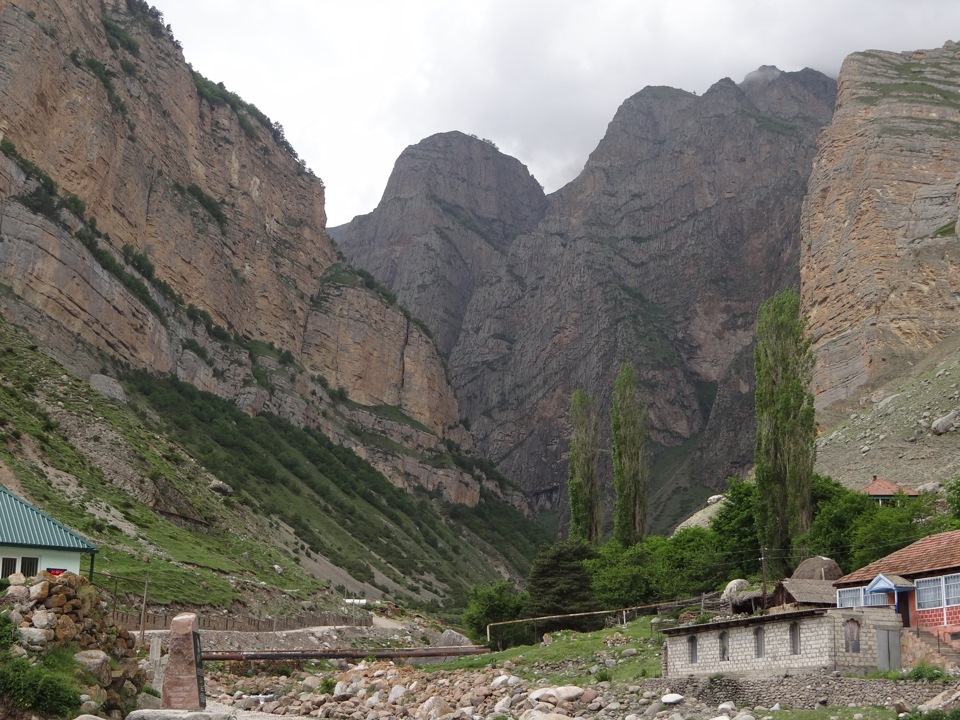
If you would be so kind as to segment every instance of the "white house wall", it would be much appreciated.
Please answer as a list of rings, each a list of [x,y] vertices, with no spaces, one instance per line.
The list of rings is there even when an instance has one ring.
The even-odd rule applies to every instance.
[[[0,557],[5,558],[13,557],[18,559],[17,570],[20,570],[20,559],[24,557],[39,557],[38,570],[61,569],[79,574],[81,553],[39,548],[29,548],[6,546],[0,545]]]

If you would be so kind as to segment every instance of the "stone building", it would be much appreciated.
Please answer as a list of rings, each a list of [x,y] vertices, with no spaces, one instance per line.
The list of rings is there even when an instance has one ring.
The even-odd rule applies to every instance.
[[[900,669],[900,619],[892,607],[858,607],[854,608],[816,608],[687,625],[664,630],[663,676],[670,677],[724,675],[738,677],[750,677],[838,670],[844,672],[865,673],[875,669]]]
[[[91,554],[91,574],[96,547],[87,540],[0,485],[0,578],[6,578],[17,572],[29,577],[35,575],[42,570],[58,575],[68,571],[79,574],[81,554]]]

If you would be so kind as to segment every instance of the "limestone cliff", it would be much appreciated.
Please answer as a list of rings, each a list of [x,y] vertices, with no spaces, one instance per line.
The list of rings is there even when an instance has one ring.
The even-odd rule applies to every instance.
[[[319,426],[339,441],[363,449],[357,432],[383,436],[395,451],[365,450],[398,485],[425,484],[453,501],[476,503],[484,479],[456,469],[440,474],[424,460],[443,450],[443,440],[470,446],[435,343],[393,301],[340,263],[325,229],[324,184],[300,163],[278,125],[236,95],[192,72],[161,16],[146,5],[115,0],[0,0],[0,276],[3,316],[25,328],[67,366],[85,375],[111,363],[177,376],[256,412],[267,410],[300,423]]]
[[[502,244],[475,282],[450,358],[451,377],[477,443],[543,507],[557,503],[565,480],[565,420],[572,391],[578,386],[598,395],[605,413],[618,363],[633,362],[649,398],[653,439],[659,449],[656,508],[672,507],[659,521],[666,526],[682,513],[686,494],[696,495],[748,462],[752,452],[752,384],[750,354],[755,314],[760,302],[784,285],[797,283],[800,208],[818,129],[830,119],[835,90],[833,82],[817,72],[782,73],[775,68],[762,68],[739,85],[723,79],[702,97],[672,88],[649,87],[624,102],[578,178],[523,215],[525,223],[540,214],[538,225]],[[488,150],[485,169],[475,170],[476,150],[462,138],[430,138],[405,152],[377,210],[352,224],[343,235],[355,260],[400,294],[416,295],[411,283],[429,287],[444,283],[437,270],[455,261],[459,246],[435,244],[429,262],[425,252],[404,262],[409,269],[393,274],[383,259],[398,256],[405,246],[404,226],[439,225],[435,209],[443,210],[448,227],[463,222],[462,178],[496,178],[499,158]],[[417,160],[417,178],[438,178],[428,192],[426,182],[400,183]],[[414,314],[436,318],[436,308],[410,300]],[[510,189],[505,184],[486,182],[480,195]],[[462,164],[471,173],[456,174]]]
[[[820,409],[863,393],[905,370],[941,340],[959,330],[960,276],[957,271],[960,242],[957,237],[960,118],[960,48],[949,42],[942,49],[901,53],[870,51],[849,55],[840,71],[835,118],[820,140],[802,218],[801,290],[817,357],[813,389]]]

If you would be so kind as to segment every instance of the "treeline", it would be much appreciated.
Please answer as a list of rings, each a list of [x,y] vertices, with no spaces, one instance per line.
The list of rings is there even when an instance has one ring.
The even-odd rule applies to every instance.
[[[624,608],[686,598],[722,589],[731,579],[744,578],[759,586],[762,568],[758,528],[759,495],[756,483],[733,477],[721,506],[707,528],[695,527],[682,530],[670,537],[648,536],[627,547],[613,539],[600,547],[581,541],[565,541],[543,547],[534,561],[522,591],[503,581],[473,589],[461,622],[475,640],[486,642],[486,624],[522,618]],[[882,505],[867,495],[847,489],[829,477],[814,474],[811,487],[813,521],[808,532],[794,540],[790,548],[766,548],[767,561],[777,560],[792,569],[805,557],[821,555],[835,559],[845,572],[851,572],[928,535],[960,528],[960,478],[947,486],[948,513],[937,513],[937,495],[898,496]],[[587,617],[527,623],[493,628],[491,639],[494,647],[535,642],[539,633],[564,628],[584,630],[595,628],[600,620]]]

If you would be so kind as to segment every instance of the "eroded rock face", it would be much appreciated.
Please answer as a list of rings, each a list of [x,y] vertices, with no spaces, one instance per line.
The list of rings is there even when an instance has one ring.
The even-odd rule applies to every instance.
[[[406,149],[397,160],[379,206],[372,213],[358,217],[346,225],[330,230],[350,260],[364,267],[395,292],[399,300],[429,325],[443,353],[449,353],[457,341],[467,304],[486,273],[497,264],[517,236],[534,228],[548,205],[541,187],[518,160],[500,153],[491,143],[455,131],[434,135]]]
[[[813,387],[819,408],[858,394],[900,372],[939,341],[960,329],[957,309],[960,298],[960,276],[957,271],[960,242],[957,238],[960,109],[952,98],[960,89],[955,76],[960,67],[960,50],[951,42],[941,49],[903,53],[873,51],[851,54],[841,68],[835,117],[821,137],[802,217],[803,239],[801,273],[803,306],[809,317],[817,360]]]
[[[235,402],[250,413],[270,411],[301,425],[317,426],[343,444],[356,444],[342,424],[348,409],[333,407],[320,375],[359,403],[396,406],[412,423],[387,423],[374,414],[360,414],[349,421],[419,452],[448,439],[470,446],[436,345],[393,304],[370,289],[331,279],[338,254],[325,230],[324,184],[297,161],[279,134],[258,121],[254,109],[204,97],[172,36],[148,17],[131,13],[122,0],[0,2],[0,136],[6,144],[0,167],[0,314],[27,331],[63,364],[86,378],[105,364],[104,357],[147,371],[170,374]],[[108,270],[77,237],[94,217],[98,245],[138,280],[147,280],[122,258],[136,253],[150,263],[153,275],[184,300],[180,306],[145,281],[153,308]],[[476,498],[482,481],[455,469],[449,478],[431,477],[429,466],[381,453],[378,462],[396,482],[425,478],[427,486],[449,488],[446,498]],[[16,198],[36,191],[38,179],[24,170],[26,160],[52,177],[61,196],[76,195],[85,205],[81,213],[36,214]],[[288,351],[306,373],[284,372],[271,357],[254,357],[223,337],[260,341]],[[136,51],[111,45],[101,16],[105,10],[136,43]],[[254,367],[279,374],[266,385],[251,380]],[[211,322],[223,328],[218,340],[210,334]]]
[[[542,214],[537,226],[507,241],[478,276],[449,357],[450,372],[462,412],[469,418],[477,444],[544,507],[557,502],[565,480],[566,418],[572,391],[579,386],[599,396],[604,415],[619,362],[632,361],[649,398],[652,436],[660,449],[688,442],[695,459],[676,485],[717,483],[749,462],[752,452],[752,376],[751,344],[757,307],[771,293],[797,281],[800,206],[818,129],[830,119],[835,89],[831,80],[816,72],[785,73],[765,67],[739,85],[723,79],[702,97],[669,88],[647,88],[624,102],[578,179],[549,197],[546,209],[512,214],[527,221]],[[434,243],[430,262],[406,258],[403,252],[413,240],[403,234],[403,228],[464,225],[462,184],[496,176],[494,157],[487,157],[487,170],[475,172],[476,150],[467,142],[438,135],[405,152],[377,210],[349,225],[343,237],[353,257],[403,297],[414,281],[428,288],[444,285],[443,268],[459,261],[453,246]],[[430,307],[413,305],[414,311],[431,322]],[[457,323],[441,322],[433,331],[448,333]],[[490,182],[476,190],[480,198],[487,198]]]

